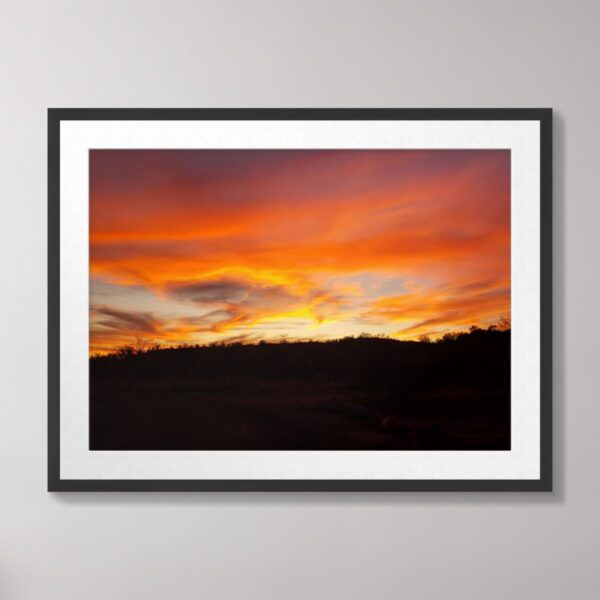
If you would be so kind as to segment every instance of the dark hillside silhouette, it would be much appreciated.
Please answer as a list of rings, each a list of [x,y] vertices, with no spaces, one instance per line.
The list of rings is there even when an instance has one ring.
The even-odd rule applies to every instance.
[[[167,449],[202,450],[347,450],[358,449],[445,450],[497,450],[510,448],[510,330],[472,328],[469,333],[449,334],[438,341],[403,342],[387,338],[364,336],[324,342],[305,342],[213,345],[141,350],[126,347],[110,355],[90,359],[90,448],[94,450],[163,450]]]

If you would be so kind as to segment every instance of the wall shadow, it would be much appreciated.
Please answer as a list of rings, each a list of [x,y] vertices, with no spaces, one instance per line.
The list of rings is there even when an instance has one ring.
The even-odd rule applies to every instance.
[[[171,506],[188,507],[221,505],[230,506],[311,505],[320,506],[380,506],[393,505],[410,506],[437,505],[460,506],[482,505],[491,506],[525,506],[529,505],[552,506],[564,504],[567,498],[566,475],[567,444],[566,437],[566,266],[567,262],[566,249],[566,125],[564,116],[555,110],[553,124],[553,344],[553,465],[554,491],[550,493],[524,492],[417,492],[359,493],[255,492],[245,493],[199,492],[55,492],[51,494],[53,501],[67,505],[75,505],[92,507],[106,505],[129,507],[148,506]]]

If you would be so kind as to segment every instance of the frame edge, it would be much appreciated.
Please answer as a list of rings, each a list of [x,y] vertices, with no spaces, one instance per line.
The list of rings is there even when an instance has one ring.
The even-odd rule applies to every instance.
[[[48,492],[175,491],[230,492],[328,492],[332,491],[355,492],[553,492],[552,405],[552,159],[552,108],[452,108],[446,109],[424,108],[391,109],[369,108],[360,109],[350,108],[254,108],[250,109],[232,108],[48,108],[48,403],[48,447],[47,488]],[[208,118],[216,120],[245,120],[249,119],[340,120],[370,119],[375,120],[411,119],[422,120],[538,120],[540,124],[541,295],[540,304],[541,309],[540,479],[530,480],[85,480],[65,480],[60,478],[60,167],[60,121],[65,120],[187,120]]]
[[[52,109],[48,109],[48,203],[47,207],[48,229],[48,356],[48,452],[47,481],[48,491],[60,490],[60,314],[59,310],[60,296],[60,191],[60,113]]]

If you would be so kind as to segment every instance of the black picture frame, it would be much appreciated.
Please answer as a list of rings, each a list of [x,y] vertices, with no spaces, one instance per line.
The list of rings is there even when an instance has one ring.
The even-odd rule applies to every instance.
[[[519,492],[552,490],[552,108],[411,109],[251,109],[135,108],[50,108],[48,112],[48,491],[226,491],[371,492],[506,491]],[[533,480],[227,480],[84,480],[62,479],[60,475],[60,160],[60,123],[68,120],[146,120],[325,120],[423,120],[540,121],[540,254],[541,260],[540,333],[540,478]]]

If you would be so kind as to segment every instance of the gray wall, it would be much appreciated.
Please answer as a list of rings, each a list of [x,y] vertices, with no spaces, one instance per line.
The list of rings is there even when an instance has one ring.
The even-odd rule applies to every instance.
[[[600,402],[593,370],[598,364],[598,183],[600,4],[593,0],[564,2],[454,1],[276,2],[172,1],[2,2],[0,6],[0,165],[1,178],[0,219],[1,302],[0,387],[0,595],[1,599],[306,598],[516,598],[600,598],[598,476]],[[46,494],[46,356],[46,113],[47,106],[378,106],[382,107],[547,106],[555,107],[555,342],[556,492],[551,495],[517,494],[276,495]]]

